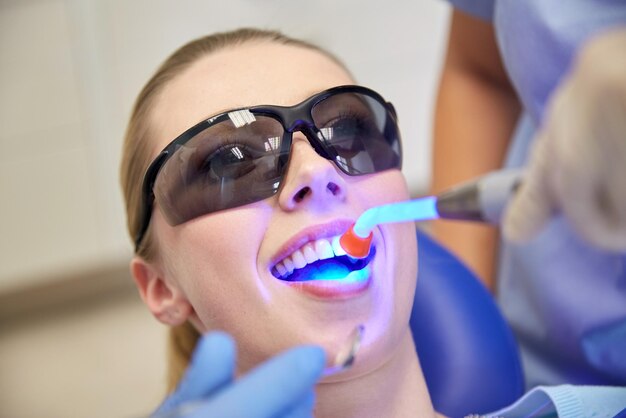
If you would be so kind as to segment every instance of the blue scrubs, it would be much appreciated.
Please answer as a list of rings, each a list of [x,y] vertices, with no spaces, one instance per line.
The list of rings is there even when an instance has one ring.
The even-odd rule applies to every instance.
[[[501,243],[498,279],[498,301],[505,316],[513,328],[520,344],[528,387],[566,383],[604,385],[626,385],[626,254],[601,251],[583,242],[561,217],[555,217],[535,240],[524,246]],[[494,26],[498,45],[505,67],[525,109],[511,143],[505,163],[506,167],[517,167],[525,165],[530,144],[543,117],[550,95],[571,67],[574,56],[581,44],[590,37],[612,27],[626,25],[626,0],[449,0],[459,9],[491,22]]]

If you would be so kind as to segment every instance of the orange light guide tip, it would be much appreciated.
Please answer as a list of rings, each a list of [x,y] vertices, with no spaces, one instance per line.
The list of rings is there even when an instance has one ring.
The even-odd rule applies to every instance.
[[[354,258],[366,258],[370,251],[373,234],[371,231],[366,238],[359,237],[354,231],[354,225],[352,225],[349,230],[340,237],[339,242],[341,246],[346,252],[350,256]]]

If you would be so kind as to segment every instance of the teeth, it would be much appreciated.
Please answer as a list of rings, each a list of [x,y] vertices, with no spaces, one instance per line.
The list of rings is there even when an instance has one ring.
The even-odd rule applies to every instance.
[[[312,263],[318,260],[319,258],[315,251],[314,246],[310,243],[308,244],[307,244],[303,247],[303,251],[304,257],[307,263],[308,264]]]
[[[335,255],[336,256],[342,256],[347,254],[346,252],[341,246],[339,242],[340,237],[338,236],[332,239],[332,248]]]
[[[292,259],[294,264],[295,268],[299,269],[302,268],[307,265],[307,262],[301,250],[296,250],[291,256]]]
[[[295,251],[289,256],[277,263],[275,267],[280,277],[283,277],[290,274],[296,269],[302,268],[319,260],[323,260],[338,256],[346,255],[346,253],[339,244],[339,235],[338,237],[319,239],[314,242],[308,243],[301,248]]]
[[[276,265],[276,269],[278,272],[280,276],[284,276],[287,272],[287,270],[284,265],[283,263],[280,263]]]
[[[284,260],[283,261],[285,267],[287,271],[287,274],[291,274],[294,271],[295,267],[293,262],[289,257]]]
[[[320,260],[331,258],[334,256],[334,253],[331,245],[329,241],[325,240],[319,240],[315,242],[315,250],[318,255]]]

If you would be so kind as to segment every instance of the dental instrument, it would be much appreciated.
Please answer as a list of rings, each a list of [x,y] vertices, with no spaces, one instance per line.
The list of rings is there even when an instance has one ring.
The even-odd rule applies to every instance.
[[[364,325],[357,325],[347,339],[348,343],[338,353],[332,366],[325,368],[322,374],[323,377],[334,375],[347,369],[354,363],[357,352],[360,346],[364,329]]]
[[[322,373],[322,377],[331,376],[346,370],[354,363],[357,352],[360,346],[364,330],[364,326],[360,323],[352,331],[347,338],[345,343],[338,352],[332,365],[325,368]],[[197,411],[205,403],[201,400],[187,401],[172,410],[152,415],[148,418],[183,418]]]
[[[421,221],[435,219],[448,219],[483,222],[496,224],[500,222],[505,207],[510,197],[520,185],[522,180],[522,170],[518,169],[495,171],[452,188],[436,196],[428,196],[411,200],[388,204],[370,208],[361,215],[350,229],[340,237],[339,243],[349,256],[359,259],[365,257],[369,254],[373,235],[372,230],[379,224],[410,221]]]

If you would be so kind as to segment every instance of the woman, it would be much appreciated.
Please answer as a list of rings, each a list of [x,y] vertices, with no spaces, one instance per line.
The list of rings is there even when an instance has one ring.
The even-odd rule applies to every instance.
[[[400,167],[400,147],[393,108],[368,89],[350,88],[329,91],[318,105],[319,93],[338,86],[355,84],[350,74],[335,58],[311,45],[270,32],[243,30],[199,39],[179,49],[161,67],[139,95],[127,132],[122,167],[122,181],[127,207],[129,231],[138,246],[130,268],[144,302],[158,320],[172,327],[171,338],[170,389],[179,381],[199,334],[224,329],[236,339],[239,351],[236,372],[240,376],[263,361],[292,346],[311,343],[323,347],[331,360],[358,323],[366,328],[356,364],[347,372],[323,379],[317,387],[316,416],[434,416],[408,325],[416,274],[416,242],[413,224],[384,225],[374,232],[374,252],[364,265],[354,266],[331,251],[332,238],[343,233],[367,207],[409,198]],[[187,146],[170,146],[167,162],[147,174],[146,190],[142,191],[143,176],[149,166],[175,137]],[[290,109],[272,108],[270,117],[265,110],[244,109],[256,105],[293,106],[305,101],[304,105]],[[278,112],[283,112],[285,127],[276,119]],[[338,280],[323,280],[325,274],[334,274]]]
[[[375,229],[371,253],[364,261],[352,262],[333,243],[366,208],[409,198],[401,167],[401,152],[394,108],[374,91],[356,85],[346,68],[326,51],[276,33],[249,29],[203,37],[184,46],[167,59],[139,94],[127,131],[121,170],[129,230],[137,248],[130,269],[144,302],[157,319],[170,327],[170,390],[176,389],[159,410],[167,415],[192,401],[202,401],[184,417],[216,416],[277,417],[309,416],[313,409],[316,417],[435,417],[408,325],[415,288],[417,267],[415,230],[412,223],[383,225]],[[347,337],[358,324],[365,328],[356,363],[343,372],[320,378],[325,356],[309,345],[320,346],[331,360],[344,348]],[[625,398],[625,389],[608,392],[608,400]],[[232,340],[215,330],[223,330],[232,335],[238,347],[236,364]],[[519,405],[509,411],[495,413],[499,416],[520,416]],[[614,414],[622,404],[614,401],[610,409]],[[232,373],[245,377],[232,384]],[[570,388],[561,388],[559,393],[572,394]],[[607,400],[596,392],[593,399]]]

